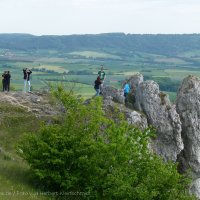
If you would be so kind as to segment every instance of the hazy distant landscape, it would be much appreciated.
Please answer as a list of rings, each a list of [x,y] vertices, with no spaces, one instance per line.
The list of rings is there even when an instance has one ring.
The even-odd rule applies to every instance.
[[[121,87],[121,82],[133,74],[139,72],[143,74],[146,80],[151,79],[159,83],[161,90],[169,93],[172,100],[175,100],[175,94],[180,84],[180,81],[189,74],[200,76],[200,34],[178,35],[151,35],[145,34],[143,35],[135,34],[111,33],[109,34],[85,35],[53,36],[36,36],[25,34],[0,34],[0,69],[3,74],[3,70],[10,70],[12,77],[11,83],[14,90],[22,90],[23,81],[22,70],[25,66],[31,68],[33,72],[32,77],[32,84],[33,90],[45,89],[49,83],[57,83],[61,81],[65,83],[76,82],[75,87],[76,92],[88,97],[94,94],[94,90],[92,86],[101,65],[104,66],[107,75],[106,84]]]

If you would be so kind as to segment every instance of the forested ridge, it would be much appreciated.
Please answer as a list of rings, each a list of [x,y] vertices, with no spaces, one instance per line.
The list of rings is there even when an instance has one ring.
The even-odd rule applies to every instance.
[[[34,51],[40,49],[53,49],[61,51],[69,51],[89,49],[90,50],[101,50],[105,51],[110,49],[111,50],[127,52],[134,51],[139,51],[149,53],[165,55],[176,55],[183,52],[187,51],[196,50],[200,50],[200,34],[136,34],[111,33],[106,33],[102,34],[96,34],[74,35],[69,35],[57,36],[52,35],[36,36],[28,34],[0,34],[0,48],[12,49],[19,50]]]

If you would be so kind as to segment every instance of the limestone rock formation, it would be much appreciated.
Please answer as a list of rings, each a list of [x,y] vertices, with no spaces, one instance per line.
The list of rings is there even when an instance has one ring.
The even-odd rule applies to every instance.
[[[50,99],[48,94],[43,92],[30,93],[18,92],[11,92],[7,93],[0,93],[0,102],[4,102],[13,105],[18,106],[23,108],[28,112],[32,112],[35,116],[39,118],[51,116],[55,116],[59,114],[60,112],[60,107],[52,106]]]
[[[105,88],[104,86],[102,93],[104,98],[111,97],[112,97],[112,100],[119,103],[124,104],[125,100],[123,95],[123,91],[121,90],[119,90],[111,86],[106,86]]]
[[[129,80],[130,87],[134,90],[139,86],[139,84],[143,82],[144,80],[143,75],[139,73],[136,74],[131,76]]]
[[[177,112],[179,113],[182,123],[182,136],[184,144],[184,149],[180,156],[181,165],[182,167],[182,172],[189,168],[191,169],[194,181],[191,190],[194,193],[200,198],[200,81],[197,77],[193,76],[189,76],[184,79],[180,88],[177,95],[177,103],[176,101],[177,108]]]
[[[181,136],[181,123],[179,115],[177,114],[175,105],[171,105],[171,103],[167,95],[159,91],[159,85],[153,81],[143,81],[143,76],[139,73],[129,78],[129,83],[132,89],[131,93],[129,96],[129,103],[132,103],[135,110],[131,110],[127,108],[121,108],[127,117],[127,121],[133,121],[130,123],[140,124],[141,128],[141,122],[144,123],[144,114],[146,117],[149,125],[151,125],[156,128],[156,133],[157,135],[155,140],[152,140],[151,148],[159,155],[160,155],[166,160],[171,160],[176,161],[178,155],[183,148],[183,144]],[[112,87],[106,87],[103,91],[103,95],[105,99],[109,97],[115,101],[119,103],[124,104],[124,100],[123,93],[116,89]],[[144,113],[142,117],[141,113]],[[146,124],[143,126],[146,127]]]
[[[134,106],[138,111],[143,112],[147,116],[148,124],[156,128],[156,135],[157,133],[156,139],[152,141],[152,147],[155,152],[160,155],[166,160],[171,160],[176,161],[178,155],[183,148],[183,144],[181,136],[181,122],[178,114],[177,114],[175,106],[171,104],[169,99],[167,95],[159,91],[159,85],[153,81],[141,81],[142,79],[140,74],[137,75],[131,78],[131,83],[136,83],[136,87],[134,97],[135,95],[135,99]],[[138,82],[134,81],[133,79],[140,81]]]
[[[103,105],[104,109],[109,117],[113,118],[115,121],[115,119],[118,120],[114,113],[116,108],[117,108],[119,115],[119,112],[124,114],[125,117],[129,124],[132,124],[136,126],[142,130],[143,130],[148,127],[147,120],[146,116],[140,113],[126,107],[125,106],[125,105],[117,103],[114,102],[112,97],[106,97],[105,99],[104,97]],[[108,114],[111,113],[111,115]],[[113,115],[114,114],[114,117]]]

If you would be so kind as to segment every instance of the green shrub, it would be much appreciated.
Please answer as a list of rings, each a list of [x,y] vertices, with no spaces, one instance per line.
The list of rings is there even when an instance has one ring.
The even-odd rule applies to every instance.
[[[80,192],[82,199],[112,199],[159,200],[186,200],[193,199],[188,193],[188,187],[189,181],[187,177],[179,174],[176,169],[176,165],[172,163],[165,163],[158,157],[149,152],[148,145],[149,139],[153,132],[151,129],[147,129],[143,132],[132,126],[122,119],[118,123],[106,118],[102,109],[102,101],[100,97],[93,99],[88,105],[84,105],[81,100],[63,91],[61,87],[54,94],[63,104],[66,110],[66,114],[62,124],[45,125],[36,133],[28,133],[19,144],[20,154],[29,164],[36,180],[39,180],[41,185],[45,185],[44,189],[59,192]]]

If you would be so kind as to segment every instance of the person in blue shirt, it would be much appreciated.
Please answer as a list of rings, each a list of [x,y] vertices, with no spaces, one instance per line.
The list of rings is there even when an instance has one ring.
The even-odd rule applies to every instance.
[[[126,81],[123,89],[124,93],[125,101],[126,103],[128,94],[130,91],[130,87],[128,81]]]

